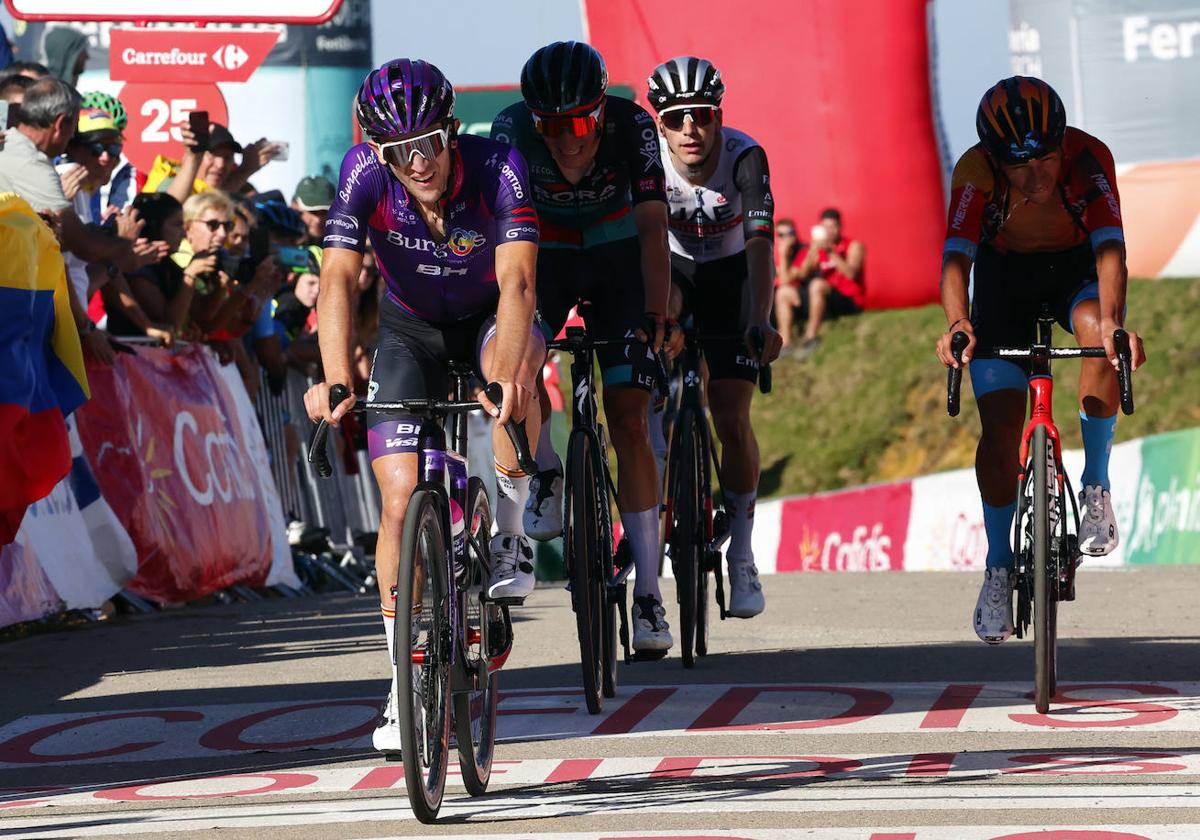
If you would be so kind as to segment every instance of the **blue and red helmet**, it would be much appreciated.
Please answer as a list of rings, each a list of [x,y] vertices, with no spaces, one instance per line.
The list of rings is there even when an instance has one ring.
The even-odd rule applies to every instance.
[[[357,94],[356,115],[364,135],[371,140],[389,139],[436,126],[452,119],[455,99],[453,86],[436,66],[423,60],[393,59],[367,75]]]

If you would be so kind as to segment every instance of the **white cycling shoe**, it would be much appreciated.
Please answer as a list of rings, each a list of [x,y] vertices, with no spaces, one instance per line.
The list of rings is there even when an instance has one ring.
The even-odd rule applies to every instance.
[[[1107,555],[1118,546],[1119,540],[1110,492],[1097,485],[1087,485],[1080,492],[1081,518],[1079,536],[1079,548],[1085,554],[1093,556]]]
[[[672,647],[673,641],[665,615],[665,611],[660,600],[651,594],[634,598],[633,615],[634,634],[632,644],[634,651],[666,651]]]
[[[1012,635],[1014,629],[1012,613],[1012,590],[1009,580],[1009,570],[999,567],[986,569],[984,582],[979,595],[974,613],[973,624],[975,632],[981,640],[990,645],[1000,644]]]
[[[401,756],[401,735],[396,702],[395,682],[393,679],[393,686],[383,706],[380,710],[378,721],[372,736],[372,743],[374,748],[390,760],[399,760]]]
[[[535,571],[533,561],[533,552],[527,537],[523,535],[500,532],[491,538],[490,547],[492,563],[492,571],[488,591],[488,598],[492,600],[512,602],[522,602],[535,588]]]
[[[728,558],[728,568],[730,587],[730,598],[727,612],[731,616],[738,618],[752,618],[765,610],[765,600],[757,569],[752,559],[740,559]]]
[[[564,484],[562,464],[560,459],[557,468],[538,472],[530,478],[529,493],[523,515],[523,523],[526,535],[531,539],[542,541],[552,540],[560,536],[563,528],[563,488]]]

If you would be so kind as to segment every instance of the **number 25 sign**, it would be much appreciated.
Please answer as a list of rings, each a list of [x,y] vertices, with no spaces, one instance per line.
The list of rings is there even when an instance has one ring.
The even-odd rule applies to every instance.
[[[125,130],[125,156],[142,172],[149,172],[157,155],[176,160],[182,159],[184,151],[180,130],[192,111],[208,111],[210,122],[228,125],[227,105],[217,84],[178,84],[129,83],[124,86],[118,95],[128,114],[128,124]]]

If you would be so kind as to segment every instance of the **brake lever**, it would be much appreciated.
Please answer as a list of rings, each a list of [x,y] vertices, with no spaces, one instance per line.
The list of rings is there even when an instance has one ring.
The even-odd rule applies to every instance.
[[[527,434],[523,422],[518,422],[511,418],[503,426],[514,447],[520,469],[530,476],[538,472],[537,464],[531,453]],[[484,392],[488,399],[499,408],[502,406],[503,396],[502,386],[497,382],[491,382],[485,387]]]

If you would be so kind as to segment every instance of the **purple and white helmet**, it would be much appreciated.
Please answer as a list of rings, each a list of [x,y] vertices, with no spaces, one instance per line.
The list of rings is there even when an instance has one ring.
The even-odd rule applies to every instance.
[[[388,139],[433,127],[452,118],[455,100],[454,88],[436,66],[423,60],[395,59],[374,70],[365,79],[357,94],[357,118],[364,135],[373,140]]]

